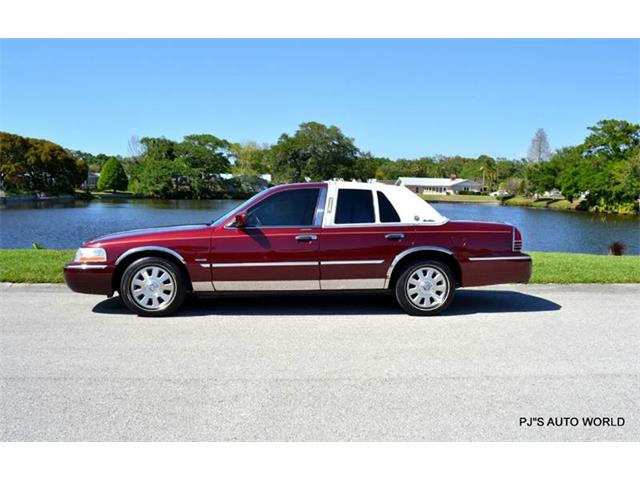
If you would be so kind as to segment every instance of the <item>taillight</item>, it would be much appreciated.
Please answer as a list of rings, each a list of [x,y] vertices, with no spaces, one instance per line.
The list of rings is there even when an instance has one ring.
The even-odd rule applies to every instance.
[[[522,237],[520,231],[516,228],[514,226],[513,230],[512,239],[512,250],[515,252],[520,252],[522,249]]]

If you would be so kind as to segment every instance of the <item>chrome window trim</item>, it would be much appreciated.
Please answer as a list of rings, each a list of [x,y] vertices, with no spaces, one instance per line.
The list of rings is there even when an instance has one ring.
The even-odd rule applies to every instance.
[[[254,267],[258,267],[269,266],[273,267],[288,266],[318,266],[319,262],[317,261],[301,261],[299,262],[251,262],[229,263],[211,263],[210,266],[212,268],[231,268]],[[201,264],[203,266],[207,264]]]
[[[512,256],[490,257],[469,257],[469,261],[495,261],[526,260],[530,260],[530,257],[527,255],[522,255],[518,256]]]
[[[104,269],[108,267],[108,266],[109,265],[84,263],[85,264],[69,264],[65,266],[65,268],[70,269],[88,270],[89,269]]]
[[[320,261],[320,265],[354,265],[377,264],[382,264],[384,261],[384,259],[377,259],[373,260],[356,260],[334,261]]]
[[[185,265],[187,263],[180,254],[173,250],[165,247],[157,246],[145,246],[143,247],[136,247],[128,250],[121,254],[115,262],[115,265],[117,265],[128,256],[135,253],[149,251],[158,251],[172,255]]]
[[[420,251],[435,251],[447,254],[455,257],[454,252],[446,248],[437,246],[422,246],[418,247],[414,247],[403,251],[398,254],[391,263],[387,271],[387,272],[384,284],[384,288],[388,288],[391,277],[394,269],[401,259],[405,257],[410,254]]]
[[[318,228],[322,227],[323,220],[324,216],[325,207],[327,194],[327,187],[321,188],[318,197],[318,201],[316,207],[316,211],[314,217],[313,226]]]

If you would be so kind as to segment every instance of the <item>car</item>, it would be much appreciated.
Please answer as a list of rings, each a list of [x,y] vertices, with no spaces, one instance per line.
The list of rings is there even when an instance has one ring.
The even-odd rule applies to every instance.
[[[510,195],[508,194],[510,193],[504,190],[498,190],[490,193],[489,195],[493,197],[502,197]]]
[[[509,283],[527,283],[531,274],[531,258],[522,252],[522,237],[517,227],[503,223],[449,220],[405,187],[374,183],[329,181],[316,183],[284,184],[264,190],[211,223],[135,230],[107,235],[85,243],[78,250],[73,261],[64,267],[65,282],[73,291],[111,296],[117,291],[127,308],[141,316],[161,316],[174,314],[187,295],[208,296],[227,292],[248,293],[262,291],[367,291],[393,294],[404,311],[417,316],[440,314],[451,305],[456,288]]]

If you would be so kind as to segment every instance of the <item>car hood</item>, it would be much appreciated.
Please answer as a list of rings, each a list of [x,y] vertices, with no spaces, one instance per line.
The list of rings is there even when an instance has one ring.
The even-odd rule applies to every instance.
[[[96,238],[84,243],[84,245],[90,245],[101,244],[107,242],[133,238],[160,235],[170,233],[176,233],[201,229],[207,226],[209,224],[190,224],[188,225],[182,225],[158,227],[139,229],[124,231],[106,235]]]

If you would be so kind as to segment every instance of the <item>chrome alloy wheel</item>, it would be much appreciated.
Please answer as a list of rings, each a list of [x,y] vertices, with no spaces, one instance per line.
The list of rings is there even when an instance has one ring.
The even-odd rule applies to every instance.
[[[149,311],[159,311],[168,307],[174,299],[176,294],[176,280],[173,273],[160,266],[148,265],[139,269],[133,276],[129,287],[131,296],[138,306],[143,309]]]
[[[406,291],[407,297],[413,305],[422,310],[429,310],[436,309],[446,301],[450,286],[447,278],[439,269],[429,266],[416,268],[409,276],[406,283]]]

